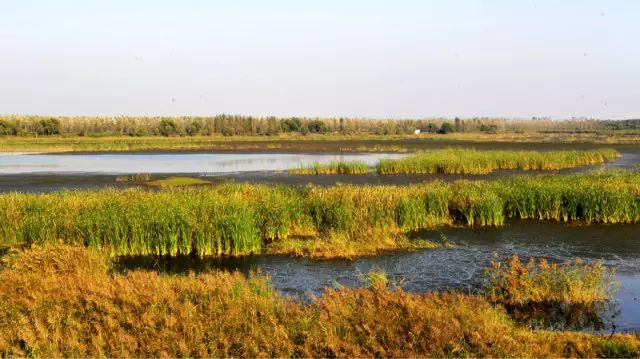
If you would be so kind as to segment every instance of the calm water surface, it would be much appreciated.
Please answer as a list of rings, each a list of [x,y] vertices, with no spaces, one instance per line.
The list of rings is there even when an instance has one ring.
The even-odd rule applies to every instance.
[[[217,174],[262,171],[275,171],[301,167],[316,163],[328,163],[334,161],[362,161],[372,166],[383,158],[398,158],[405,155],[392,153],[350,154],[305,154],[253,153],[186,153],[164,154],[133,154],[120,153],[116,154],[0,154],[0,174],[57,173],[63,174],[74,173],[115,174],[146,173],[186,173]]]

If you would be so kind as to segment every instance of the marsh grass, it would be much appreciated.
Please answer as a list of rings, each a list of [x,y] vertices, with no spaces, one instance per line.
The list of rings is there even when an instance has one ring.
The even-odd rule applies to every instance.
[[[200,178],[190,177],[171,176],[166,178],[153,180],[148,180],[145,184],[150,186],[159,187],[181,187],[210,185],[213,183],[211,182]]]
[[[551,151],[547,152],[527,151],[479,151],[471,149],[446,149],[418,153],[399,159],[383,159],[377,163],[377,172],[384,175],[391,174],[486,174],[499,170],[554,170],[599,164],[616,159],[620,155],[617,151],[610,149],[602,149],[586,151]]]
[[[363,162],[353,162],[339,161],[326,164],[315,163],[309,166],[305,166],[300,168],[287,170],[289,174],[302,175],[335,175],[339,174],[350,175],[367,174],[372,172],[372,168]]]
[[[116,182],[121,183],[145,183],[151,180],[152,178],[150,174],[133,174],[131,175],[121,175],[116,177]]]
[[[518,257],[514,255],[508,263],[503,263],[493,260],[490,267],[485,269],[488,282],[487,293],[490,301],[503,304],[512,317],[517,321],[532,327],[582,329],[580,328],[605,329],[603,314],[610,310],[614,296],[619,286],[618,282],[615,278],[615,272],[603,266],[601,262],[587,264],[578,259],[563,263],[551,263],[544,259],[536,260],[532,259],[526,264],[522,263]]]
[[[219,185],[193,188],[172,188],[156,191],[134,188],[119,190],[68,191],[44,194],[0,193],[0,246],[40,244],[60,241],[106,249],[114,255],[143,255],[150,254],[243,255],[262,251],[326,257],[351,256],[396,248],[407,248],[434,244],[412,242],[404,235],[411,231],[455,224],[476,227],[501,226],[507,218],[522,218],[589,223],[635,223],[640,221],[640,172],[624,171],[602,171],[592,173],[557,176],[516,177],[495,181],[461,181],[450,183],[439,181],[407,186],[365,186],[339,185],[331,187],[294,187],[225,183]]]
[[[507,264],[493,260],[490,267],[485,270],[489,283],[488,292],[492,300],[511,305],[523,305],[531,303],[556,302],[583,304],[587,305],[612,299],[618,287],[614,271],[607,268],[599,261],[589,265],[578,259],[563,263],[551,263],[545,259],[531,259],[526,263],[522,263],[518,256],[513,256]]]
[[[480,296],[451,292],[418,294],[387,286],[384,275],[372,273],[370,288],[326,289],[323,296],[307,304],[277,294],[267,277],[254,274],[246,277],[239,273],[213,272],[181,276],[161,275],[154,272],[132,271],[125,275],[110,274],[107,256],[81,247],[54,245],[28,249],[4,261],[5,267],[0,273],[0,356],[5,357],[611,357],[616,356],[637,357],[640,353],[640,337],[628,334],[600,335],[585,333],[532,330],[518,326],[501,307]]]

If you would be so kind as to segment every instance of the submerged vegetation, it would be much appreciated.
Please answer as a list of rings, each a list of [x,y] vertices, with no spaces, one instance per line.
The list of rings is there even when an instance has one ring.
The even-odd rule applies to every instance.
[[[145,183],[150,186],[161,187],[181,187],[196,186],[211,185],[212,183],[204,179],[192,177],[178,176],[171,176],[169,177],[160,179],[150,180]]]
[[[211,185],[212,182],[199,178],[184,176],[171,176],[164,178],[159,178],[155,179],[149,174],[135,174],[131,175],[121,175],[116,177],[116,183],[126,183],[140,185],[145,185],[155,187],[183,187],[194,186]]]
[[[147,182],[151,180],[151,174],[150,174],[140,173],[142,174],[122,175],[116,177],[116,182],[121,183],[143,183]]]
[[[160,275],[154,272],[132,271],[125,275],[109,274],[109,261],[98,253],[79,247],[55,245],[35,248],[11,255],[0,272],[0,357],[263,357],[637,357],[640,353],[640,337],[628,334],[602,335],[584,333],[531,330],[514,322],[502,307],[478,295],[466,295],[454,292],[415,294],[388,285],[383,276],[373,274],[370,288],[350,289],[327,289],[321,297],[309,303],[299,302],[277,294],[266,277],[254,275],[247,278],[238,273],[218,272],[181,276]]]
[[[142,189],[77,191],[44,194],[0,193],[0,246],[20,244],[40,244],[60,241],[106,249],[113,255],[148,254],[241,255],[266,251],[321,257],[332,257],[374,254],[380,250],[434,246],[429,242],[408,241],[405,234],[411,231],[455,224],[470,226],[501,226],[507,218],[521,218],[592,223],[631,223],[640,221],[640,171],[601,171],[592,173],[557,176],[515,177],[490,182],[482,181],[433,182],[407,186],[348,186],[291,188],[282,186],[227,184],[211,187],[150,191]]]

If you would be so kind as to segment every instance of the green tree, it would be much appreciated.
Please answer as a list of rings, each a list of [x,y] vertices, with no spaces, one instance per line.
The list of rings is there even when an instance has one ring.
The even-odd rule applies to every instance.
[[[50,118],[46,120],[43,119],[37,122],[35,126],[35,132],[39,135],[47,135],[47,136],[51,135],[60,134],[60,130],[61,124],[59,120],[55,118]]]
[[[443,122],[438,132],[438,133],[443,134],[451,133],[454,132],[454,128],[450,123],[446,122]]]
[[[308,123],[307,127],[309,132],[312,133],[325,133],[329,130],[328,129],[326,125],[323,121],[319,120],[313,120]]]
[[[162,119],[160,122],[159,127],[158,129],[160,134],[164,136],[169,136],[176,133],[177,132],[176,125],[174,121],[170,119]]]
[[[0,135],[16,135],[17,131],[16,126],[13,125],[6,121],[2,120],[0,120]]]
[[[189,136],[193,136],[197,135],[200,131],[202,127],[202,125],[201,123],[197,121],[193,121],[192,123],[187,126],[186,131]]]
[[[281,123],[281,127],[283,132],[296,132],[300,131],[302,127],[302,123],[300,119],[293,117],[295,118],[283,119]]]

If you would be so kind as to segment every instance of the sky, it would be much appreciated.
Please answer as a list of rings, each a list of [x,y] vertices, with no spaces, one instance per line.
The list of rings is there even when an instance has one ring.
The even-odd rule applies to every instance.
[[[526,118],[537,116],[557,118],[584,117],[607,119],[640,118],[640,0],[587,1],[473,0],[432,1],[322,0],[151,1],[109,0],[0,0],[0,114],[85,115],[213,115],[222,113],[251,115],[398,118],[499,116]]]

